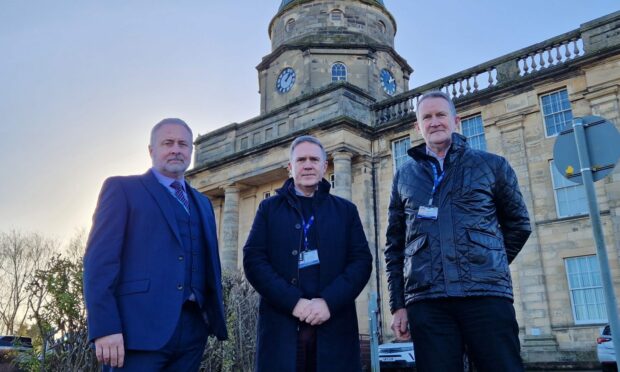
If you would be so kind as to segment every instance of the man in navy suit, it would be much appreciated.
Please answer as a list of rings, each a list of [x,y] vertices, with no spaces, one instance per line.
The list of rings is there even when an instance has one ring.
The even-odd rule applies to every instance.
[[[164,119],[152,128],[149,148],[153,167],[143,175],[110,178],[105,181],[100,194],[84,258],[84,290],[88,319],[89,338],[95,345],[97,359],[112,370],[135,371],[198,371],[207,338],[211,334],[222,340],[227,337],[224,317],[221,282],[221,270],[218,251],[214,213],[209,199],[188,185],[183,178],[191,160],[193,135],[188,125],[180,119]]]

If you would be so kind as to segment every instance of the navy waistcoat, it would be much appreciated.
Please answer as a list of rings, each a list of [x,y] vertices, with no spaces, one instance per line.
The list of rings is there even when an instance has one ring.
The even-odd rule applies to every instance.
[[[207,263],[207,243],[204,235],[204,231],[198,208],[192,195],[188,192],[188,197],[190,214],[187,213],[184,208],[176,198],[169,194],[173,201],[175,215],[183,247],[183,252],[182,256],[185,263],[184,292],[184,297],[186,301],[193,292],[200,306],[204,308],[207,291]]]

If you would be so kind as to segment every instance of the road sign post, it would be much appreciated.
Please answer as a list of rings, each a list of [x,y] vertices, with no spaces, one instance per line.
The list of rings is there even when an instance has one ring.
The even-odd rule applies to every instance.
[[[371,372],[379,372],[380,370],[379,351],[378,353],[379,337],[378,315],[377,294],[374,292],[369,295],[368,312],[369,316],[370,336]]]
[[[620,350],[620,323],[618,317],[618,309],[611,276],[598,205],[595,192],[594,182],[603,178],[612,171],[620,155],[620,135],[612,123],[598,117],[591,116],[584,118],[574,118],[573,123],[573,129],[563,132],[558,138],[554,147],[554,156],[557,168],[563,176],[574,182],[582,183],[585,188],[589,211],[600,270],[608,318],[612,332],[612,341],[617,354]],[[574,164],[574,154],[577,154],[578,164]],[[574,174],[575,166],[579,167],[580,173]]]

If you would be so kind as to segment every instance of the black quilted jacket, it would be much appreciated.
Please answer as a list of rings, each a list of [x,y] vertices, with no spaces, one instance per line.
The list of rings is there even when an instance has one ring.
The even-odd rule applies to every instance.
[[[413,159],[402,166],[394,176],[389,211],[385,256],[390,296],[390,307],[392,312],[418,300],[451,297],[480,296],[497,296],[512,299],[513,295],[509,265],[524,245],[531,232],[528,214],[513,170],[504,158],[494,154],[469,148],[464,137],[454,132],[452,136],[452,143],[444,162],[445,175],[435,194],[434,205],[438,207],[438,220],[419,219],[417,215],[419,207],[428,205],[433,183],[432,161],[440,169],[437,160],[427,155],[425,144],[410,149],[408,153]]]

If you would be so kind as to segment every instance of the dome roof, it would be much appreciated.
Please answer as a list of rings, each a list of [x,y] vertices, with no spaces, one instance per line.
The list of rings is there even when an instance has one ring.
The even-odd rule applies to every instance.
[[[281,4],[278,10],[278,12],[280,11],[289,5],[296,2],[298,2],[301,0],[282,0]],[[383,7],[385,7],[383,0],[362,0],[362,1],[370,3],[374,3]]]

